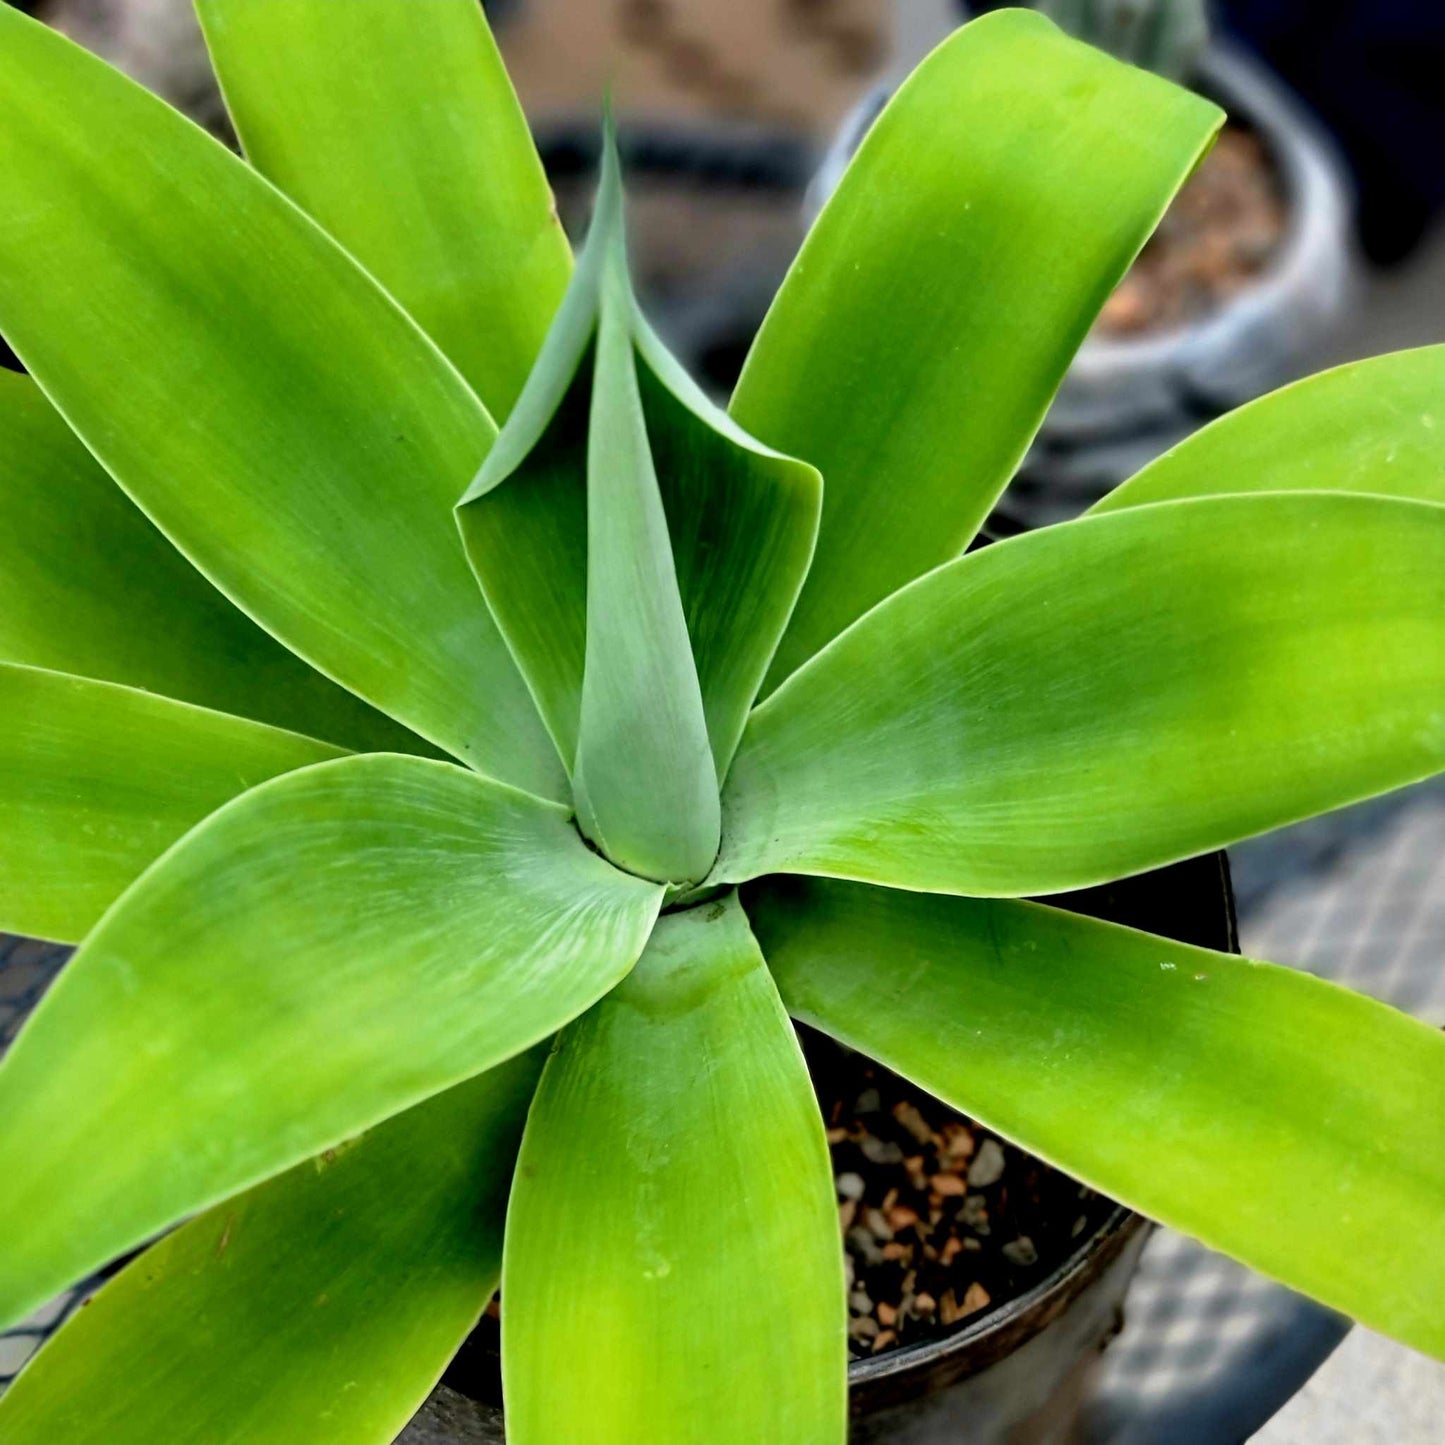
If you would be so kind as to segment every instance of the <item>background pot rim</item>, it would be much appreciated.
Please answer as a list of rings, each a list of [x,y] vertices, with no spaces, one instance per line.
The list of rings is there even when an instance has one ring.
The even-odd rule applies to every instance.
[[[1286,209],[1285,230],[1267,264],[1232,296],[1201,316],[1136,337],[1087,336],[1070,367],[1086,376],[1094,369],[1109,371],[1145,369],[1173,356],[1182,346],[1213,345],[1216,335],[1232,336],[1244,318],[1251,319],[1293,306],[1302,290],[1322,296],[1330,319],[1347,303],[1353,271],[1349,235],[1352,186],[1333,139],[1273,73],[1241,47],[1216,38],[1199,59],[1198,90],[1258,135],[1279,177]]]

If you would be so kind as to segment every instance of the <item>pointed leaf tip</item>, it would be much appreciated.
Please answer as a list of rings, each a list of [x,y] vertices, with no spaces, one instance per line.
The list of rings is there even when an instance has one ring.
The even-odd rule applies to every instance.
[[[828,482],[816,559],[766,685],[770,689],[863,613],[906,583],[962,551],[1014,472],[1094,317],[1213,138],[1223,115],[1207,101],[1072,40],[1032,11],[1001,9],[961,27],[918,67],[875,122],[805,242],[754,340],[730,407],[735,418],[762,441],[817,465]]]
[[[716,855],[717,789],[806,573],[816,535],[822,483],[816,469],[761,446],[706,398],[642,318],[627,273],[621,170],[612,126],[604,122],[602,173],[591,230],[566,296],[512,416],[457,511],[472,567],[573,779],[581,822],[601,849],[631,871],[670,882],[694,881]]]

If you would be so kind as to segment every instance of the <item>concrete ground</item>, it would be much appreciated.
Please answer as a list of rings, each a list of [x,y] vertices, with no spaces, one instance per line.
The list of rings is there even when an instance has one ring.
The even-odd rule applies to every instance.
[[[1306,1387],[1274,1419],[1253,1437],[1257,1445],[1439,1445],[1445,1423],[1445,1366],[1357,1326]]]

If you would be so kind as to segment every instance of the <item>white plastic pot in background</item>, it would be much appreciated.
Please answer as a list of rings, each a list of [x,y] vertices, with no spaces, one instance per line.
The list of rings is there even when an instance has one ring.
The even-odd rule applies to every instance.
[[[1106,491],[1207,421],[1317,367],[1350,307],[1358,279],[1351,230],[1352,195],[1348,175],[1330,137],[1269,70],[1237,47],[1216,41],[1200,62],[1194,86],[1259,135],[1276,171],[1286,203],[1286,232],[1262,272],[1212,313],[1184,325],[1136,337],[1091,336],[1080,350],[1010,494],[1010,506],[1035,525],[1077,514]],[[892,91],[887,83],[869,94],[844,123],[809,190],[809,210],[819,211]]]

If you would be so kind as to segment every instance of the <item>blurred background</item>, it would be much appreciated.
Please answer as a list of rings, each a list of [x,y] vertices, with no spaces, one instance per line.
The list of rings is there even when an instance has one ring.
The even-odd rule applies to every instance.
[[[1180,30],[1168,46],[1142,47],[1136,34],[1108,30],[1109,0],[1039,0],[1058,20],[1221,101],[1232,122],[1098,322],[1009,496],[1001,526],[1035,525],[1076,514],[1101,492],[1210,418],[1292,378],[1341,361],[1445,338],[1445,5],[1436,0],[1180,0]],[[569,230],[584,226],[602,92],[611,84],[622,124],[639,280],[654,320],[708,386],[725,396],[777,284],[859,140],[901,76],[969,13],[959,0],[492,0],[485,5],[535,131]],[[1164,1232],[1151,1245],[1089,1419],[1093,1438],[1118,1442],[1319,1441],[1400,1445],[1441,1439],[1445,1370],[1356,1329],[1344,1344],[1345,1323]],[[1233,856],[1245,951],[1310,968],[1445,1024],[1445,789],[1437,783],[1247,846]],[[22,5],[230,138],[188,0],[34,0]],[[43,971],[23,964],[0,976],[0,1045]]]
[[[1069,515],[1201,423],[1293,377],[1354,356],[1440,339],[1445,332],[1445,98],[1445,4],[1425,0],[1033,0],[1067,27],[1209,94],[1230,112],[1231,125],[1103,316],[1067,381],[1009,502],[1019,519],[1033,524]],[[639,278],[653,318],[696,373],[721,395],[731,387],[762,314],[815,212],[893,86],[950,29],[993,0],[484,0],[536,134],[570,229],[584,224],[601,94],[612,85],[623,125]],[[30,0],[23,4],[225,136],[227,125],[188,0]],[[1166,43],[1144,44],[1127,18],[1142,7],[1181,16]]]

